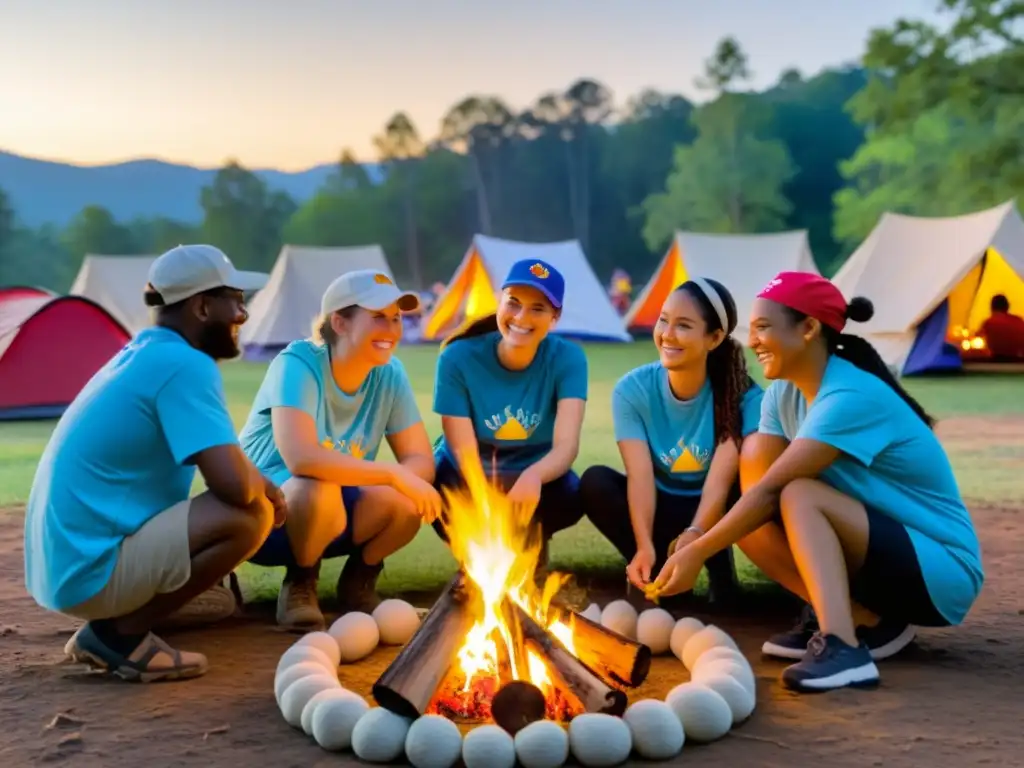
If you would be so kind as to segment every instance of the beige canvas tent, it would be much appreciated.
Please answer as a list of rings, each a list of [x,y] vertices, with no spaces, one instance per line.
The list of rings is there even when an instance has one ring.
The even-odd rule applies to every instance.
[[[354,247],[312,247],[285,245],[274,265],[267,284],[249,304],[250,318],[243,327],[240,339],[247,359],[266,359],[294,340],[309,337],[312,323],[319,312],[321,298],[326,287],[338,276],[351,270],[374,269],[394,277],[382,248],[377,244]]]
[[[565,281],[564,309],[554,332],[574,338],[605,341],[626,341],[630,339],[604,288],[596,276],[578,241],[531,243],[505,240],[476,234],[460,265],[424,323],[422,338],[426,340],[439,340],[463,323],[495,312],[501,283],[513,264],[520,259],[535,258],[549,263],[561,272]]]
[[[989,209],[955,217],[918,217],[886,212],[873,230],[832,279],[848,299],[860,295],[872,300],[876,312],[870,322],[850,329],[869,338],[889,365],[906,374],[961,368],[960,344],[971,339],[988,315],[991,297],[1002,292],[1009,298],[1012,312],[1024,313],[1024,222],[1014,199]]]
[[[104,308],[134,336],[151,324],[149,308],[144,303],[143,297],[150,267],[156,259],[155,255],[125,256],[86,255],[69,293],[90,299]]]
[[[692,276],[715,279],[729,289],[737,305],[738,325],[735,335],[742,339],[746,337],[750,312],[756,295],[779,271],[801,271],[818,273],[805,230],[760,234],[711,234],[688,232],[677,232],[666,254],[653,275],[631,306],[625,317],[626,326],[632,331],[649,331],[656,323],[662,305],[670,292]]]

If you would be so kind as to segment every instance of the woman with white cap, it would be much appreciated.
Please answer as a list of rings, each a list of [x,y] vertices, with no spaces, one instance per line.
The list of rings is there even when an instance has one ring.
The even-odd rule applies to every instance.
[[[321,559],[349,555],[336,586],[340,611],[372,611],[379,601],[374,588],[385,558],[413,540],[423,520],[431,523],[440,512],[441,498],[432,485],[435,472],[431,445],[403,365],[392,355],[402,336],[402,313],[419,309],[417,294],[399,290],[388,275],[374,270],[358,270],[341,275],[325,290],[311,339],[294,341],[271,362],[240,438],[244,449],[253,462],[284,491],[290,509],[286,525],[272,534],[250,562],[287,568],[277,605],[278,624],[299,630],[323,628],[325,622],[316,597]],[[397,463],[375,461],[382,439],[387,439]]]

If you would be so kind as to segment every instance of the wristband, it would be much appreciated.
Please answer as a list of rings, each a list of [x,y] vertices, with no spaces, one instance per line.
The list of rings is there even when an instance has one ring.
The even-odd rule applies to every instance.
[[[706,535],[706,531],[705,531],[699,527],[691,525],[685,528],[683,534],[692,532],[698,534],[698,536]]]

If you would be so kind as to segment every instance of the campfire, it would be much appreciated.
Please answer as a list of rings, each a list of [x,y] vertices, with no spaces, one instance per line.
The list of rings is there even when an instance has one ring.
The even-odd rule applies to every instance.
[[[373,686],[373,696],[380,705],[409,719],[436,713],[457,721],[477,723],[493,720],[512,732],[534,720],[547,719],[565,723],[584,711],[622,715],[628,702],[624,689],[642,684],[650,668],[650,648],[616,633],[561,605],[556,598],[565,580],[553,573],[540,585],[536,576],[542,543],[530,526],[530,516],[508,500],[503,492],[488,481],[479,462],[467,464],[466,490],[446,491],[447,510],[446,531],[460,570],[424,619],[418,631]]]

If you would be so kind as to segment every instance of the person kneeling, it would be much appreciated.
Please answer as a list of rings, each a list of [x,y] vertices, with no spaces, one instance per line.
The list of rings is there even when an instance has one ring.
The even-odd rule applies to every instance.
[[[283,524],[286,509],[281,492],[244,457],[227,410],[217,360],[236,357],[237,328],[245,322],[244,292],[262,288],[267,276],[235,271],[224,254],[211,246],[189,244],[164,253],[151,267],[146,303],[158,307],[156,325],[141,332],[91,379],[61,417],[39,463],[26,509],[25,542],[27,589],[41,606],[87,621],[66,644],[65,652],[73,660],[109,670],[123,679],[139,681],[194,677],[207,671],[205,656],[173,649],[150,630],[217,583],[260,547],[273,526]],[[188,498],[197,467],[209,490],[192,499]]]
[[[336,586],[339,611],[373,611],[379,601],[374,588],[385,558],[412,541],[423,521],[432,522],[440,512],[441,498],[432,485],[434,468],[431,446],[403,365],[392,354],[402,335],[402,311],[416,311],[420,301],[414,293],[402,293],[387,276],[371,269],[342,274],[325,291],[312,339],[294,341],[271,362],[241,436],[243,448],[260,469],[281,485],[290,508],[286,527],[273,533],[250,561],[260,566],[282,566],[287,569],[278,599],[276,619],[280,625],[298,631],[322,628],[326,624],[316,596],[321,560],[349,555]],[[385,436],[398,464],[387,464],[374,461]]]

